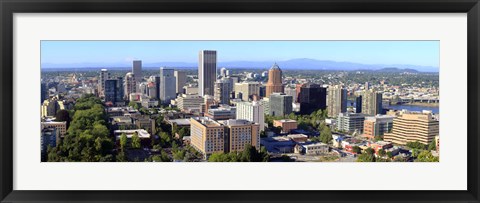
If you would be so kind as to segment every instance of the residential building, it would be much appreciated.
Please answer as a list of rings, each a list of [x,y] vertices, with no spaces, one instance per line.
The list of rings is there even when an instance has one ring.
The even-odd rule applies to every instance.
[[[265,130],[265,114],[264,105],[259,101],[254,101],[250,102],[240,102],[236,104],[236,119],[244,119],[259,124],[260,130],[261,131]]]
[[[292,113],[292,107],[293,97],[289,95],[286,95],[282,93],[272,93],[269,98],[269,109],[270,107],[269,115],[274,116],[283,116]]]
[[[212,153],[219,152],[242,151],[246,145],[252,145],[258,150],[260,146],[259,125],[245,120],[239,120],[233,119],[221,121],[216,121],[206,117],[192,117],[190,123],[191,121],[190,137],[192,146],[204,155],[204,158],[208,158]]]
[[[281,133],[289,133],[293,130],[294,130],[298,128],[298,124],[296,120],[288,119],[284,119],[280,120],[274,120],[273,122],[273,126],[276,127],[281,127]]]
[[[102,97],[104,96],[105,86],[105,81],[109,79],[110,75],[110,74],[107,69],[101,69],[101,70],[98,82],[98,88],[99,96]]]
[[[198,80],[199,96],[209,95],[213,96],[214,94],[214,83],[216,79],[217,54],[217,52],[213,50],[203,50],[199,52],[199,55]]]
[[[226,136],[225,133],[225,129],[223,125],[212,119],[205,117],[192,117],[190,121],[191,125],[190,134],[191,144],[195,149],[203,154],[205,159],[209,157],[212,154],[216,152],[224,152],[225,144],[224,140]]]
[[[328,116],[333,118],[338,116],[340,114],[338,113],[343,113],[347,111],[347,90],[341,86],[340,85],[336,85],[334,86],[330,86],[328,89]]]
[[[227,106],[230,102],[230,95],[232,91],[232,86],[229,79],[225,78],[223,78],[217,80],[214,85],[214,99],[220,104],[227,104]]]
[[[337,130],[340,131],[351,133],[359,133],[363,132],[364,123],[365,117],[365,116],[366,115],[353,113],[346,112],[344,113],[339,113],[339,115],[337,118]]]
[[[409,142],[415,142],[417,141],[423,144],[427,145],[436,139],[434,137],[439,135],[439,121],[434,119],[431,113],[409,112],[405,112],[393,119],[393,125],[392,132],[384,134],[384,140],[392,142],[398,144],[404,145]]]
[[[320,109],[324,110],[326,109],[326,105],[327,93],[326,88],[325,88],[318,84],[306,83],[308,84],[304,84],[300,87],[300,91],[298,97],[298,101],[300,104],[300,113],[303,114],[310,114],[315,111]]]
[[[393,127],[393,120],[396,116],[380,115],[375,115],[377,116],[373,116],[365,117],[363,132],[363,136],[372,139],[376,137],[377,136],[382,136],[386,133],[390,133]]]
[[[245,120],[229,119],[231,120],[220,121],[225,127],[225,132],[228,138],[225,141],[225,146],[227,146],[223,152],[239,151],[243,151],[246,145],[250,145],[254,147],[258,150],[260,149],[260,134],[259,125],[255,123]]]
[[[382,93],[378,93],[372,89],[363,92],[362,99],[362,113],[368,115],[373,115],[382,114],[383,109],[382,106]]]
[[[268,81],[266,85],[266,95],[264,96],[268,97],[273,93],[283,93],[284,89],[283,86],[282,75],[282,71],[276,63],[270,68],[270,69],[268,73]]]
[[[137,92],[137,85],[134,74],[132,72],[128,72],[125,77],[124,94],[124,99],[127,100],[129,99],[129,95]]]

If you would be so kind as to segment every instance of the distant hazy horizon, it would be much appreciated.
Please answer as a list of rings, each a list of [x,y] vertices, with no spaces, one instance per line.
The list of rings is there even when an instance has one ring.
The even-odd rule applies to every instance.
[[[132,60],[142,60],[144,67],[170,66],[187,67],[195,67],[198,59],[198,51],[203,50],[217,50],[218,67],[244,68],[268,68],[273,62],[277,62],[286,69],[304,68],[309,69],[332,70],[379,69],[387,67],[394,67],[402,69],[413,69],[425,72],[438,72],[439,66],[439,41],[41,41],[41,69],[50,68],[119,67],[130,67]]]

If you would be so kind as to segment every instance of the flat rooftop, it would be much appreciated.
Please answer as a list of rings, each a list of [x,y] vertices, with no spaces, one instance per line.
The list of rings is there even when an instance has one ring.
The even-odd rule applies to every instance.
[[[184,125],[182,126],[186,125],[190,125],[191,124],[190,119],[171,119],[173,120],[169,120],[167,121],[173,124],[174,123],[181,126]]]
[[[290,119],[283,119],[279,120],[274,120],[276,121],[284,123],[293,122],[298,122],[296,120]]]

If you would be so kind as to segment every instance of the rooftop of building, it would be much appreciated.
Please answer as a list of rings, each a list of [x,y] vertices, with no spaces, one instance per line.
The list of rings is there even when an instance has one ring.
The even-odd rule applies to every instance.
[[[273,120],[275,121],[283,123],[295,123],[298,121],[291,119],[282,119],[280,120]]]
[[[347,112],[343,113],[339,113],[339,116],[337,117],[364,117],[367,115],[360,113],[356,113]]]
[[[253,122],[243,119],[228,119],[230,120],[219,121],[219,123],[220,123],[227,126],[238,126],[249,125],[254,124]]]
[[[315,143],[309,142],[305,143],[300,143],[298,144],[304,147],[308,147],[319,146],[328,146],[327,144],[319,142],[313,142]]]
[[[190,119],[171,119],[173,120],[168,120],[168,122],[172,124],[175,123],[177,125],[190,125],[191,123],[190,124]]]
[[[383,115],[379,114],[374,116],[369,116],[365,117],[366,120],[370,120],[383,119],[392,119],[396,117],[397,116],[389,115]]]
[[[198,122],[207,127],[220,127],[221,125],[220,123],[208,117],[194,117],[190,118]]]
[[[128,137],[126,138],[132,138],[135,133],[136,132],[139,137],[142,138],[150,138],[151,135],[145,130],[143,129],[134,129],[130,130],[115,130],[114,133],[116,135],[117,139],[123,134],[124,134]]]
[[[304,134],[290,134],[288,135],[287,136],[287,137],[292,138],[308,138],[308,136]]]
[[[281,72],[281,70],[277,63],[274,63],[270,69],[271,70],[280,70]]]
[[[66,121],[62,121],[48,120],[44,120],[46,121],[42,121],[41,124],[66,124]]]

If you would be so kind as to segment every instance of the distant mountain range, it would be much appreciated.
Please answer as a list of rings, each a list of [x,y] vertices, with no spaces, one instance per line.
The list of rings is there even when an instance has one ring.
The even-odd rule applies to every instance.
[[[423,66],[404,64],[366,64],[350,62],[343,62],[327,60],[320,60],[304,58],[294,59],[282,61],[276,61],[277,64],[283,69],[320,70],[345,70],[349,71],[356,70],[376,70],[408,72],[410,71],[429,72],[438,72],[440,68],[431,66]],[[62,64],[42,63],[42,69],[59,68],[127,68],[131,67],[130,63],[125,62],[123,63],[82,63]],[[220,62],[217,64],[218,68],[222,67],[231,68],[259,68],[268,69],[276,62],[274,61],[232,61],[228,62]],[[157,62],[155,63],[144,63],[143,66],[146,69],[163,67],[186,68],[198,67],[197,63],[173,62]]]

